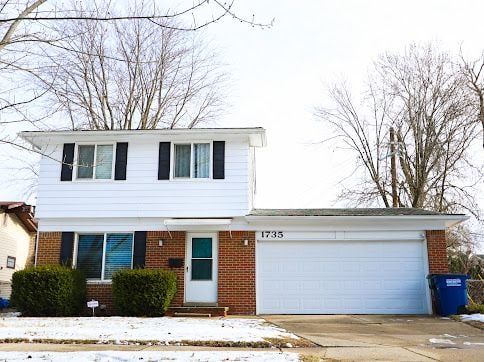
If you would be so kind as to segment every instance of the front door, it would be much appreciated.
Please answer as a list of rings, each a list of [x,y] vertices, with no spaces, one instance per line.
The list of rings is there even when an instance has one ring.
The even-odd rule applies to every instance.
[[[218,257],[217,235],[206,233],[191,233],[187,235],[187,249],[185,275],[185,303],[217,303],[217,273]]]

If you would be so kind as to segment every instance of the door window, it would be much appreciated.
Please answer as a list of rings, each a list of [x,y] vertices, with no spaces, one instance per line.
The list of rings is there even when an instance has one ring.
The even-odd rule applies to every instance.
[[[212,238],[192,238],[191,275],[191,280],[212,280],[212,269],[213,265],[212,250]]]

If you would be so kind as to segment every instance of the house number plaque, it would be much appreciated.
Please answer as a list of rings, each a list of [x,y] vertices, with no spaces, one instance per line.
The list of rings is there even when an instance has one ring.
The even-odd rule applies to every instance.
[[[261,234],[261,238],[266,239],[279,239],[284,238],[284,232],[282,231],[262,231]]]

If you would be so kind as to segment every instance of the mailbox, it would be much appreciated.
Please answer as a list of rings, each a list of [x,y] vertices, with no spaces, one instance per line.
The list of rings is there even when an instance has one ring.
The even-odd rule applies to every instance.
[[[178,268],[183,267],[183,258],[169,258],[168,261],[169,267],[172,268]]]

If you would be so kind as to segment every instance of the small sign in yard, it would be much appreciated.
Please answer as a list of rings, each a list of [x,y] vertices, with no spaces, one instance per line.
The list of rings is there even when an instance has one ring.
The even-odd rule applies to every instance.
[[[95,315],[95,308],[98,307],[99,307],[99,302],[95,300],[92,300],[87,302],[87,306],[88,308],[92,308],[93,318]]]

